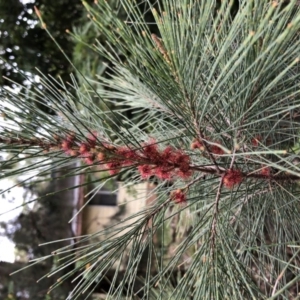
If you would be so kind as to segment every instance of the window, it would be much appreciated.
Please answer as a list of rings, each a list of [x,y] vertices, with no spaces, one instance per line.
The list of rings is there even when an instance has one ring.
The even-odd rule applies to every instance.
[[[88,205],[99,205],[112,206],[116,206],[117,204],[117,194],[110,192],[112,191],[104,190],[105,189],[101,190],[95,195],[91,201],[89,201]]]

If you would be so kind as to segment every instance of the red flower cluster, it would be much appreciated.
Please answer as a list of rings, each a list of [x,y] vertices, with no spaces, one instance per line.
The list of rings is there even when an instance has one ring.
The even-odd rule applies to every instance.
[[[152,175],[164,180],[171,180],[174,176],[178,176],[182,178],[186,178],[192,175],[192,171],[190,169],[190,157],[182,151],[173,149],[171,146],[167,146],[163,151],[160,151],[156,142],[152,140],[144,145],[143,149],[132,149],[128,146],[116,147],[110,144],[104,143],[97,144],[97,135],[94,133],[88,135],[85,141],[81,141],[77,139],[75,134],[68,135],[68,136],[60,142],[60,147],[66,154],[83,158],[87,164],[99,163],[103,163],[111,175],[116,175],[124,166],[137,166],[139,172],[144,179],[148,178]]]
[[[192,150],[196,149],[200,149],[202,151],[206,150],[205,149],[204,145],[203,144],[203,143],[196,139],[195,138],[191,144],[191,148]]]
[[[214,145],[209,145],[209,151],[214,154],[219,155],[220,155],[224,154],[224,150],[219,147],[220,146]]]
[[[70,154],[71,156],[71,152],[75,142],[75,134],[73,133],[71,134],[69,134],[61,143],[61,149],[65,151],[66,154]],[[75,154],[74,156],[76,156]]]
[[[70,133],[66,138],[61,141],[60,148],[67,154],[72,156],[79,157],[83,158],[86,163],[89,164],[93,164],[97,159],[98,161],[99,152],[97,155],[97,152],[95,148],[97,139],[96,134],[89,134],[86,139],[86,141],[82,142],[77,139],[75,133]]]
[[[118,174],[121,168],[122,168],[122,164],[118,161],[111,161],[113,162],[109,162],[105,164],[105,166],[107,169],[110,175],[114,175]]]
[[[152,143],[145,145],[140,154],[141,155],[140,160],[141,162],[145,162],[138,167],[138,170],[143,178],[148,178],[153,175],[161,179],[168,180],[172,179],[172,177],[177,176],[183,178],[187,178],[192,175],[192,171],[190,169],[190,157],[182,151],[173,149],[171,146],[167,146],[163,151],[159,151],[158,144]]]
[[[145,179],[149,178],[153,173],[153,171],[152,166],[148,165],[140,165],[139,167],[138,165],[138,170],[141,175],[142,178]]]
[[[243,175],[241,171],[237,169],[231,169],[227,171],[226,172],[223,180],[224,186],[230,189],[242,182],[243,178]]]
[[[267,177],[270,177],[271,173],[271,168],[266,166],[264,167],[260,170],[260,174]]]
[[[262,141],[262,137],[259,135],[258,135],[254,137],[251,141],[252,146],[254,147],[258,147],[260,142]]]
[[[119,156],[122,160],[122,165],[125,166],[129,166],[135,164],[137,160],[141,159],[136,150],[130,149],[130,148],[126,146],[124,147],[120,147],[115,150],[116,155]]]
[[[168,146],[162,151],[158,150],[158,146],[153,140],[150,142],[145,144],[142,149],[132,149],[129,147],[124,147],[114,148],[113,155],[110,155],[110,160],[106,165],[112,175],[117,173],[122,167],[135,165],[144,180],[151,176],[155,176],[164,180],[171,180],[173,176],[178,176],[184,178],[190,177],[192,173],[190,169],[190,159],[188,155],[179,150],[176,150],[169,146]]]
[[[172,191],[170,197],[173,200],[177,203],[182,203],[186,202],[186,194],[182,191],[184,190],[178,189],[176,191]]]

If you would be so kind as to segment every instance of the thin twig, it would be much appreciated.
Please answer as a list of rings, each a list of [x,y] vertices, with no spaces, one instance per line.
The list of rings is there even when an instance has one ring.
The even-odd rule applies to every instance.
[[[195,183],[199,181],[204,178],[205,178],[206,174],[201,174],[201,175],[197,177],[192,181],[187,184],[183,189],[187,189]]]
[[[216,167],[217,171],[218,174],[222,173],[221,172],[219,167],[214,157],[210,151],[208,145],[207,147],[207,143],[204,139],[204,136],[198,124],[198,123],[194,117],[194,121],[197,133],[199,138],[200,138],[200,143],[201,141],[205,149],[208,154],[210,159]]]

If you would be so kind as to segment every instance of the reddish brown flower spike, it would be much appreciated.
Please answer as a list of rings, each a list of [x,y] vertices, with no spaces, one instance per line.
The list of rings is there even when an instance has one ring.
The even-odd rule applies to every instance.
[[[164,160],[173,161],[175,153],[173,148],[171,146],[167,146],[163,151],[161,156],[162,160]]]
[[[180,189],[175,190],[177,191],[172,191],[170,197],[173,200],[177,203],[182,203],[186,202],[186,194]]]
[[[105,157],[103,153],[101,152],[100,151],[97,155],[97,160],[99,161],[103,161]]]
[[[91,154],[87,155],[84,159],[85,163],[90,165],[93,164],[95,158],[94,154]]]
[[[115,175],[119,173],[120,169],[120,162],[116,161],[117,162],[110,162],[106,164],[106,167],[110,175]]]
[[[193,174],[192,170],[186,169],[180,169],[177,171],[177,175],[182,178],[184,179],[188,179]]]
[[[176,151],[176,153],[175,151],[172,159],[172,162],[179,166],[184,165],[189,165],[190,161],[190,157],[186,154],[184,154],[184,153],[180,151]]]
[[[190,148],[193,150],[198,148],[197,142],[195,141],[194,140],[191,144]]]
[[[168,167],[161,166],[156,168],[155,167],[154,174],[155,175],[159,178],[163,180],[170,180],[172,177],[172,172],[173,170]]]
[[[262,137],[258,135],[259,136],[255,136],[251,141],[251,142],[254,147],[258,147],[258,146],[262,139]]]
[[[200,149],[202,151],[206,150],[205,149],[204,145],[198,140],[194,140],[191,144],[191,148],[192,150],[196,149]]]
[[[243,175],[241,171],[236,169],[236,170],[233,169],[231,170],[226,171],[226,173],[223,180],[224,186],[230,189],[242,182],[243,178]]]
[[[72,156],[78,156],[79,154],[77,150],[72,150],[68,153]]]
[[[115,151],[116,149],[117,148],[112,145],[107,143],[103,143],[103,145],[107,150],[111,151]]]
[[[127,147],[121,147],[116,150],[116,154],[122,157],[122,161],[123,159],[122,164],[124,166],[132,165],[133,164],[140,158],[136,151],[137,150],[130,149],[130,148],[126,146]]]
[[[268,177],[271,175],[271,171],[270,167],[263,167],[260,172],[261,175]]]
[[[95,147],[97,139],[97,133],[95,132],[91,132],[93,133],[89,133],[87,137],[87,140],[89,144],[91,147]]]
[[[139,167],[138,165],[138,170],[140,173],[142,178],[145,179],[149,178],[153,173],[153,167],[149,165],[140,165]]]
[[[143,153],[146,158],[153,162],[157,162],[161,160],[161,154],[159,153],[157,144],[154,144],[155,141],[150,141],[153,143],[149,144],[145,144],[142,150]]]
[[[82,155],[88,154],[88,153],[90,150],[90,146],[85,143],[81,143],[81,146],[80,144],[79,150],[80,154],[84,154]]]
[[[224,153],[223,149],[222,149],[216,145],[212,145],[210,148],[210,150],[213,154],[220,155],[224,154]]]
[[[71,150],[72,146],[72,143],[71,142],[67,140],[63,140],[61,144],[61,146],[62,150],[63,150],[67,153]]]

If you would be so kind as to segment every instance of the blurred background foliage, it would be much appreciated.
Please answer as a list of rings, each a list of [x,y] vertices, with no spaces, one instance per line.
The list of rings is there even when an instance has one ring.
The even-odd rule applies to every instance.
[[[36,67],[44,74],[48,74],[56,78],[60,77],[65,81],[69,80],[69,75],[72,71],[72,68],[57,47],[41,27],[34,11],[34,6],[38,7],[41,12],[47,21],[47,28],[50,30],[57,41],[63,48],[66,54],[72,59],[73,51],[75,45],[70,36],[65,33],[66,29],[82,25],[83,17],[86,13],[80,0],[76,0],[48,1],[50,0],[22,1],[16,0],[8,1],[0,0],[0,18],[1,22],[0,29],[1,34],[0,39],[1,51],[1,55],[7,62],[1,63],[1,73],[0,84],[12,86],[11,82],[6,80],[3,76],[8,77],[12,80],[18,83],[24,83],[24,78],[21,74],[36,74]]]

